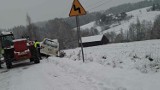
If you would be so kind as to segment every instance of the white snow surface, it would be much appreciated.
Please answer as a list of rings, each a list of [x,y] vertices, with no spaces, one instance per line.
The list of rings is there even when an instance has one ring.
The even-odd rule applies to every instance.
[[[95,23],[95,21],[94,21],[92,22],[91,22],[87,24],[80,26],[80,28],[81,30],[90,29],[93,27],[94,27]],[[74,28],[74,30],[77,30],[77,28]]]
[[[50,57],[47,59],[43,59],[40,64],[34,64],[26,63],[15,65],[14,69],[8,70],[6,68],[0,69],[0,90],[159,90],[160,86],[160,74],[159,70],[160,66],[160,40],[149,40],[147,41],[135,42],[131,43],[111,44],[99,46],[84,48],[85,57],[85,61],[83,64],[81,57],[78,57],[80,50],[80,48],[68,50],[65,51],[66,55],[64,58]],[[153,59],[152,63],[147,56],[151,57]]]
[[[127,13],[128,16],[132,16],[130,15],[134,16],[129,20],[127,21],[122,21],[120,25],[113,27],[107,30],[103,31],[103,33],[112,32],[113,31],[118,34],[119,34],[122,29],[124,32],[130,29],[129,28],[129,27],[131,23],[136,23],[137,21],[137,17],[141,22],[145,20],[146,21],[151,21],[153,23],[157,16],[160,15],[160,11],[151,11],[147,12],[147,8],[148,9],[151,7],[147,7],[145,8],[134,10],[132,11]]]
[[[91,29],[95,24],[95,21],[94,21],[92,22],[91,22],[85,25],[81,26],[82,31],[83,30],[89,28],[87,29]]]
[[[94,21],[92,22],[91,22],[85,25],[80,26],[81,31],[88,29],[95,28],[100,32],[101,32],[101,27],[100,26],[96,26],[95,23],[97,22]],[[77,30],[77,28],[74,28],[74,30]]]
[[[101,41],[103,36],[104,35],[96,35],[94,36],[82,37],[82,42],[84,43],[88,42]]]

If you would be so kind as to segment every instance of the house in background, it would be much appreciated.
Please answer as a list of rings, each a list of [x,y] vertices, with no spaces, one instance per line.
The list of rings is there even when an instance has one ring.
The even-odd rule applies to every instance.
[[[82,37],[82,43],[83,47],[89,47],[94,46],[103,45],[109,43],[109,39],[104,35],[96,35],[96,36]],[[80,46],[81,46],[80,42],[79,45]]]

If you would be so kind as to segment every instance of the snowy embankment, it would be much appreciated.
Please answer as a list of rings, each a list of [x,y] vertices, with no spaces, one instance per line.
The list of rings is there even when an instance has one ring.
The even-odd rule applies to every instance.
[[[159,90],[160,86],[160,74],[159,70],[160,62],[160,40],[148,40],[150,41],[145,41],[129,43],[113,44],[84,48],[85,56],[85,62],[84,64],[79,56],[79,48],[65,51],[68,55],[64,58],[49,57],[48,59],[42,60],[40,64],[31,64],[23,66],[18,66],[10,70],[5,69],[0,70],[0,90]]]
[[[123,69],[128,69],[133,70],[131,69],[136,69],[144,73],[152,72],[156,72],[159,70],[160,66],[159,67],[160,61],[160,40],[150,40],[146,41],[142,41],[129,43],[111,44],[101,46],[84,48],[85,58],[86,62],[95,62],[107,67],[119,68]],[[71,59],[74,60],[81,60],[81,49],[79,48],[75,49],[66,51],[67,55],[66,57]],[[156,66],[152,66],[152,64],[154,65]]]
[[[159,73],[160,65],[160,40],[147,40],[149,41],[144,41],[129,43],[113,44],[100,46],[94,47],[84,48],[85,57],[85,61],[88,65],[92,65],[87,67],[82,66],[84,69],[91,73],[91,76],[93,76],[102,81],[106,83],[106,85],[110,85],[114,87],[119,86],[126,88],[121,90],[158,90],[160,87],[158,84],[160,83],[160,77],[159,79],[160,71]],[[77,61],[80,59],[82,63],[81,54],[79,58],[80,50],[78,47],[78,49],[72,50],[68,50],[66,51],[67,55],[67,58]]]

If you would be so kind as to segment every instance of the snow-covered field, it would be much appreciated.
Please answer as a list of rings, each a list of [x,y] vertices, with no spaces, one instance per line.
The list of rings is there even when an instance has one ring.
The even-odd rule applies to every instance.
[[[116,68],[116,67],[124,69],[134,69],[138,70],[143,73],[153,72],[157,72],[157,71],[159,68],[159,66],[158,65],[154,67],[155,66],[150,66],[150,64],[159,64],[160,58],[160,40],[150,40],[146,41],[142,41],[129,43],[111,44],[94,47],[92,47],[84,48],[86,62],[95,62],[103,65],[104,66]],[[73,50],[68,50],[66,51],[67,55],[66,57],[72,60],[81,60],[81,50],[82,49],[78,48]],[[151,60],[152,58],[153,60],[153,61]],[[156,69],[157,67],[158,69]]]
[[[65,50],[66,54],[65,58],[50,57],[47,59],[43,59],[40,64],[31,64],[27,63],[16,65],[13,69],[9,70],[5,68],[0,70],[0,90],[159,90],[160,86],[160,74],[159,70],[160,66],[160,40],[148,40],[150,41],[145,41],[129,43],[113,44],[109,44],[107,45],[84,48],[85,56],[85,63],[83,63],[81,57],[79,57],[80,48],[69,50]]]

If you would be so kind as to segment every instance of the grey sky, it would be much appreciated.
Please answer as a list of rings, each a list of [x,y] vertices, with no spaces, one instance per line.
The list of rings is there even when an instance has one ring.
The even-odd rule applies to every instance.
[[[0,0],[0,28],[2,28],[6,29],[11,28],[18,25],[26,25],[26,14],[27,12],[30,16],[33,22],[44,21],[51,19],[53,19],[56,17],[68,17],[69,12],[72,4],[73,0]],[[110,7],[118,5],[124,3],[132,2],[143,1],[141,0],[79,0],[83,6],[86,10],[87,11],[91,11],[91,12],[100,10],[104,10]],[[93,10],[91,8],[95,7],[103,3],[104,3],[105,3],[103,6],[96,8]]]

